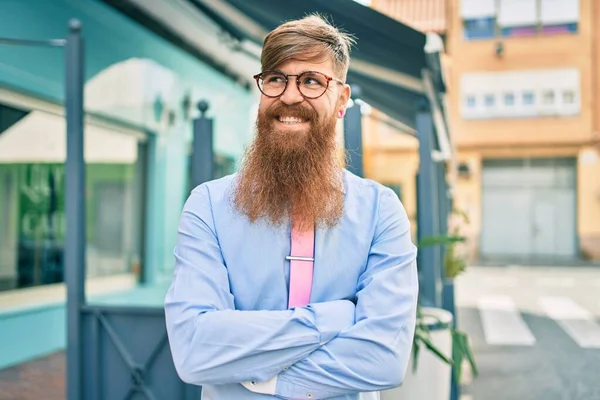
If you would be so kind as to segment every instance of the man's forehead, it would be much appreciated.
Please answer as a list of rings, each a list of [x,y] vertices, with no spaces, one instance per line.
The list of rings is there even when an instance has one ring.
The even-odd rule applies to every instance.
[[[310,70],[322,72],[328,74],[333,74],[333,64],[331,60],[319,61],[307,61],[292,59],[280,65],[276,69],[283,72],[287,74],[295,74]]]

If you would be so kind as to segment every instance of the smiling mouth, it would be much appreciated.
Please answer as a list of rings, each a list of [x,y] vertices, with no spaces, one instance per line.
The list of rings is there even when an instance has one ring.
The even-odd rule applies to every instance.
[[[285,116],[278,116],[276,119],[280,122],[287,125],[292,125],[301,124],[307,122],[307,120],[299,117]]]

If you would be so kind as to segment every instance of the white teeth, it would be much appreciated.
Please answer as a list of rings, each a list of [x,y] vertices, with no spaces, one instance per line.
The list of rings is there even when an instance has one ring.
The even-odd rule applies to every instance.
[[[279,121],[285,123],[289,124],[302,123],[303,121],[304,120],[294,117],[279,117]]]

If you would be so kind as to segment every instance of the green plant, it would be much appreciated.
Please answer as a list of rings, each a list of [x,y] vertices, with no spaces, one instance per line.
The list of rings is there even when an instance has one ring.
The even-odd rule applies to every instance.
[[[451,228],[449,234],[425,237],[419,243],[419,248],[434,246],[445,246],[445,253],[443,266],[444,268],[444,276],[449,279],[455,278],[466,270],[467,260],[465,256],[461,255],[457,248],[458,244],[466,242],[466,237],[461,234],[461,229],[465,224],[469,224],[469,219],[467,214],[463,211],[458,209],[454,209],[451,216],[455,217]]]
[[[413,371],[417,370],[418,357],[422,345],[444,362],[450,365],[454,368],[456,382],[461,382],[463,361],[467,360],[474,375],[478,375],[477,367],[467,334],[448,325],[452,338],[452,354],[450,358],[445,355],[433,344],[429,330],[429,326],[426,321],[426,317],[435,319],[441,323],[435,316],[423,314],[421,307],[417,305],[417,320],[412,348],[413,362]],[[452,279],[465,271],[467,264],[466,257],[462,256],[457,249],[457,245],[466,241],[466,237],[461,235],[461,226],[470,222],[466,213],[455,208],[452,213],[452,217],[457,217],[452,222],[452,227],[448,235],[431,236],[422,239],[419,243],[419,247],[440,246],[445,246],[444,270],[446,278]]]
[[[429,327],[425,320],[425,316],[422,311],[420,305],[417,308],[417,321],[412,349],[413,365],[413,372],[416,372],[418,365],[418,359],[421,347],[424,346],[430,351],[447,364],[451,365],[454,370],[456,382],[461,383],[463,361],[465,360],[469,363],[474,376],[478,376],[478,370],[471,347],[469,343],[467,334],[448,325],[452,338],[452,354],[450,359],[445,354],[432,343]],[[439,324],[444,324],[434,316],[428,315],[427,317],[436,319]]]

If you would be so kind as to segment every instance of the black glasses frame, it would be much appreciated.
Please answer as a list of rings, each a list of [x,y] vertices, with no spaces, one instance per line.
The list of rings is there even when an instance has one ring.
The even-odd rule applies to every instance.
[[[327,75],[321,72],[317,71],[305,71],[299,74],[286,74],[280,71],[272,70],[267,70],[257,74],[253,76],[261,93],[267,97],[272,98],[277,98],[284,94],[287,88],[289,81],[289,77],[296,77],[296,85],[299,92],[304,98],[309,99],[316,99],[322,97],[326,93],[328,88],[331,81],[334,81],[343,85],[346,84],[341,80]],[[314,97],[310,97],[305,95],[300,88],[300,76],[305,74],[318,74],[322,76],[326,79],[327,85],[322,93],[318,96]],[[285,85],[281,93],[275,96],[264,93],[261,87],[259,82],[263,75],[268,73],[275,73],[280,75],[284,77],[286,81]]]

